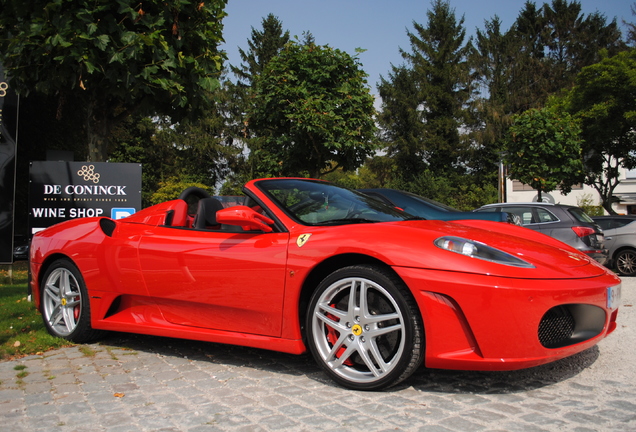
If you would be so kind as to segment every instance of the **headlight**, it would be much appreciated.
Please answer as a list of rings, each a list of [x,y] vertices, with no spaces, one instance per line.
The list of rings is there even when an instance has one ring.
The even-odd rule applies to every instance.
[[[477,241],[460,238],[459,237],[445,236],[435,240],[434,244],[439,248],[464,255],[470,257],[484,260],[510,266],[529,268],[534,268],[535,266],[510,254],[491,247],[483,243]]]

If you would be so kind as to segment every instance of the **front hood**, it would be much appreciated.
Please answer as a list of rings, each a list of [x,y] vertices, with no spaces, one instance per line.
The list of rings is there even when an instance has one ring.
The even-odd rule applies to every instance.
[[[376,241],[367,238],[368,243],[379,246],[376,250],[392,265],[419,268],[425,268],[459,272],[493,275],[512,278],[543,279],[590,278],[607,273],[607,269],[585,255],[563,243],[539,233],[525,228],[503,223],[480,221],[481,227],[470,226],[461,222],[427,221],[409,221],[374,225],[383,229],[373,230]],[[479,242],[512,255],[532,265],[530,268],[512,266],[471,257],[439,248],[434,245],[435,240],[444,236],[452,236]],[[346,227],[349,236],[363,226],[359,225]]]
[[[553,238],[529,229],[508,224],[481,221],[461,222],[456,223],[446,222],[428,221],[428,226],[412,225],[408,222],[413,228],[424,229],[435,236],[446,236],[450,235],[480,242],[494,248],[510,254],[531,264],[535,268],[520,268],[486,261],[476,258],[466,257],[456,253],[438,249],[440,254],[450,259],[449,254],[458,256],[458,262],[464,263],[466,271],[478,271],[475,266],[490,274],[495,274],[506,277],[535,278],[539,279],[548,278],[579,278],[594,277],[607,273],[608,270],[586,255]]]
[[[508,253],[535,265],[551,266],[556,264],[560,267],[573,268],[589,265],[592,260],[587,256],[573,249],[561,242],[556,242],[546,239],[545,235],[528,229],[516,230],[512,233],[506,229],[496,229],[499,227],[490,227],[491,229],[478,228],[467,226],[463,223],[458,223],[453,226],[454,235],[481,242],[500,250]]]

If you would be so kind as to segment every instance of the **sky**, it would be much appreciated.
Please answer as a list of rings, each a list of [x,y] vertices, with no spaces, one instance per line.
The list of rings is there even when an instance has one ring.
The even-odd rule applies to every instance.
[[[431,0],[229,0],[226,9],[228,16],[223,19],[225,44],[220,47],[228,53],[228,63],[238,66],[241,62],[238,51],[239,47],[247,51],[252,29],[262,30],[262,19],[272,12],[281,22],[284,30],[289,30],[291,35],[301,38],[304,31],[311,31],[318,45],[328,45],[354,55],[356,48],[366,49],[358,57],[364,71],[369,75],[367,79],[373,94],[381,75],[386,78],[391,69],[391,65],[401,65],[403,61],[398,49],[411,51],[406,30],[413,31],[413,21],[426,26],[427,12],[431,6]],[[474,35],[477,28],[484,30],[484,22],[498,15],[505,31],[511,26],[523,7],[525,0],[449,0],[457,18],[464,17],[464,24],[468,36]],[[623,21],[636,22],[636,17],[632,15],[630,7],[636,1],[624,0],[579,0],[584,15],[598,11],[606,16],[609,23],[614,17],[625,35],[626,30]],[[534,2],[539,6],[543,4],[544,0]]]

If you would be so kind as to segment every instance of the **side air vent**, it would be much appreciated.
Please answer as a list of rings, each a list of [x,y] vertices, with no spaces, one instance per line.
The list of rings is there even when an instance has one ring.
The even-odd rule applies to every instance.
[[[112,237],[112,235],[116,227],[116,222],[110,219],[104,218],[103,218],[99,220],[100,227],[102,230],[107,236]]]

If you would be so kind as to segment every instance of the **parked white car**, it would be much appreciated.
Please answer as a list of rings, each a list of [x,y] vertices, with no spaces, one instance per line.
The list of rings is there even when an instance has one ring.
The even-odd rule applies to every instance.
[[[605,237],[605,246],[609,251],[609,260],[607,266],[615,269],[618,274],[625,276],[632,276],[636,275],[636,215],[631,215],[625,216],[618,215],[614,216],[594,216],[593,220],[600,226],[604,233]]]

